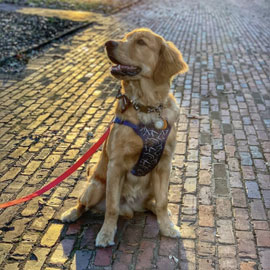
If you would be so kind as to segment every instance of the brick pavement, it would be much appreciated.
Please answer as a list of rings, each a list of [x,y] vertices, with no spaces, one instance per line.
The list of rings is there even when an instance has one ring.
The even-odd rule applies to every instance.
[[[1,202],[23,196],[41,187],[56,177],[86,151],[105,129],[113,114],[114,97],[120,84],[109,76],[109,65],[103,53],[103,43],[110,38],[122,37],[122,33],[140,26],[146,26],[174,42],[181,50],[190,68],[189,73],[177,77],[171,86],[181,108],[176,148],[170,185],[169,198],[173,221],[181,227],[181,240],[160,237],[155,217],[149,213],[138,214],[131,220],[119,219],[116,246],[104,249],[95,249],[94,241],[103,220],[102,216],[88,213],[75,223],[69,225],[59,222],[59,215],[75,202],[84,184],[85,165],[79,170],[53,190],[27,203],[0,211],[1,252],[0,269],[48,270],[67,269],[75,270],[94,269],[135,269],[262,270],[270,270],[270,180],[269,175],[270,153],[269,132],[270,128],[269,33],[269,20],[260,16],[266,13],[262,1],[253,9],[243,1],[201,1],[149,0],[111,17],[100,18],[97,24],[73,37],[59,48],[52,48],[40,59],[33,60],[25,77],[19,80],[11,80],[0,86],[0,174]],[[96,162],[99,152],[91,160],[91,165]],[[60,51],[63,57],[52,57]]]

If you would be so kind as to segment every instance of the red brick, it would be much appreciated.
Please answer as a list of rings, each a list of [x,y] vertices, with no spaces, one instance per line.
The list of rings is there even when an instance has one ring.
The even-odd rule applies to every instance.
[[[117,258],[114,262],[112,268],[114,270],[129,270],[129,266],[131,265],[132,259],[132,254],[125,253],[123,252],[119,252],[118,256],[117,254]]]
[[[201,155],[200,160],[200,170],[210,170],[211,168],[211,157],[202,157]]]
[[[267,133],[263,131],[257,131],[258,136],[259,140],[268,140],[268,138],[269,138]]]
[[[66,235],[71,235],[79,233],[81,228],[81,225],[77,223],[73,223],[71,224],[70,224],[66,233]]]
[[[199,200],[200,204],[206,205],[210,205],[212,202],[212,194],[211,187],[209,186],[201,186],[199,193]]]
[[[184,143],[178,143],[176,144],[175,153],[178,154],[185,154],[186,152],[186,145],[188,144]]]
[[[159,256],[157,259],[157,269],[164,270],[164,269],[169,270],[174,270],[176,266],[177,265],[173,259],[172,257],[170,260],[170,258],[166,256],[167,257]]]
[[[247,207],[247,205],[245,193],[242,189],[234,188],[232,190],[232,205],[235,207]]]
[[[210,175],[209,171],[205,170],[200,170],[199,175],[199,184],[204,185],[210,185],[211,183],[211,173]]]
[[[218,153],[214,155],[215,159],[219,160],[218,161],[218,162],[225,161],[225,151],[219,151]]]
[[[219,269],[222,270],[236,270],[237,268],[237,262],[236,258],[221,258],[219,261],[219,267],[220,265]]]
[[[257,246],[262,247],[270,247],[270,231],[268,230],[269,231],[261,230],[255,230],[255,233],[257,241]]]
[[[270,208],[270,190],[263,190],[261,191],[263,196],[264,202],[264,204],[266,208]]]
[[[254,171],[252,166],[241,166],[243,175],[243,178],[246,180],[254,180],[255,178],[255,176]]]
[[[186,180],[185,178],[184,185],[184,192],[187,193],[195,193],[196,191],[197,186],[196,179],[197,178],[187,178]],[[179,189],[175,191],[177,192],[178,190],[178,197],[182,197],[181,196],[181,195],[179,196],[179,190]],[[171,184],[170,189],[172,186]]]
[[[173,185],[171,184],[169,188],[169,192],[168,197],[169,201],[175,203],[179,203],[181,198],[181,196],[182,186],[180,185]]]
[[[235,130],[235,136],[237,140],[241,140],[246,139],[246,138],[245,134],[243,130]]]
[[[255,245],[255,241],[252,233],[247,231],[236,231],[236,233],[238,244],[239,256],[242,257],[247,257],[252,259],[256,259],[257,258]]]
[[[257,266],[256,262],[248,261],[250,262],[241,262],[240,265],[240,270],[257,270]]]
[[[99,225],[92,225],[87,228],[84,230],[82,240],[80,246],[82,248],[86,248],[91,249],[95,248],[95,241],[97,234],[100,229],[101,226]]]
[[[224,258],[228,258],[235,257],[236,253],[236,247],[233,245],[219,245],[218,248],[218,257],[221,258],[221,257]]]
[[[258,145],[258,143],[259,145],[257,136],[253,135],[249,135],[247,139],[248,139],[248,144],[251,145]]]
[[[197,254],[200,256],[210,256],[208,255],[214,256],[215,254],[215,244],[206,242],[198,241],[197,246]]]
[[[224,137],[225,144],[228,145],[235,145],[235,140],[233,135],[231,134],[226,134]]]
[[[215,240],[215,238],[216,232],[214,228],[203,227],[199,227],[197,231],[197,236],[198,234],[199,241],[214,242]]]
[[[165,256],[169,256],[171,255],[177,257],[178,249],[178,240],[176,239],[165,237],[162,236],[161,238],[159,251],[159,255]]]
[[[239,167],[239,163],[238,159],[234,158],[228,158],[228,163],[230,171],[231,171],[239,172],[240,171]]]
[[[261,171],[267,172],[267,168],[264,160],[262,159],[254,159],[254,164],[257,169]]]
[[[96,255],[94,263],[97,266],[105,266],[110,265],[112,258],[112,247],[109,247],[105,248],[98,248],[96,252]]]
[[[126,229],[123,234],[119,248],[120,251],[127,252],[133,252],[136,250],[140,243],[140,241],[142,237],[142,232],[143,228],[141,226],[135,225],[131,224],[133,225],[128,225]]]
[[[218,217],[222,218],[226,217],[230,217],[232,216],[231,207],[231,202],[229,198],[225,197],[221,197],[216,199],[216,212]]]
[[[264,174],[258,174],[257,177],[258,178],[259,186],[263,189],[270,189],[270,175]]]
[[[226,153],[228,156],[229,157],[231,158],[234,157],[236,149],[236,147],[235,146],[225,145],[225,149]]]
[[[233,188],[241,188],[243,185],[241,181],[241,176],[240,172],[231,172],[230,170],[230,174],[229,178],[230,182],[230,186]]]
[[[233,235],[232,221],[230,220],[218,220],[217,223],[217,227],[218,241],[219,243],[230,244],[234,244],[235,242],[234,233]]]
[[[270,249],[268,248],[260,248],[259,251],[259,256],[261,265],[263,270],[270,270],[269,257],[270,259]]]
[[[247,209],[238,208],[234,208],[233,213],[234,211],[235,223],[235,228],[238,230],[248,230],[250,229],[250,225],[248,211]]]
[[[255,230],[269,230],[269,226],[267,222],[268,221],[253,221],[252,223],[254,227]]]
[[[213,206],[204,205],[200,205],[199,208],[199,226],[208,227],[213,227],[214,225],[214,219]]]
[[[152,259],[153,259],[154,254],[154,250],[156,246],[156,243],[149,240],[142,240],[141,243],[138,256],[137,259],[136,270],[141,270],[147,268],[153,269]]]
[[[266,215],[263,204],[261,200],[253,200],[250,202],[251,214],[252,219],[259,220],[266,220]]]
[[[199,266],[198,270],[214,270],[215,268],[215,264],[213,260],[209,258],[199,258],[198,262],[198,266]]]

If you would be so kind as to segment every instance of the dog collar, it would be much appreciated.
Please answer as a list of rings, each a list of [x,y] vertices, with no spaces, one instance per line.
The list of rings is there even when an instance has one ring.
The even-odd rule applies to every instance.
[[[121,111],[122,113],[126,111],[128,107],[132,105],[135,110],[138,111],[145,113],[151,113],[155,112],[159,114],[159,117],[163,108],[163,106],[161,103],[160,105],[156,107],[150,106],[146,106],[130,99],[124,94],[121,93],[121,91],[120,89],[116,97],[117,99],[121,99],[122,101]]]

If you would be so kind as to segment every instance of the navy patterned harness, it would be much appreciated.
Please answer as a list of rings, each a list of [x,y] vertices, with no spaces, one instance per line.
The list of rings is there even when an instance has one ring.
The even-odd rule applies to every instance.
[[[114,123],[125,125],[131,127],[138,136],[140,136],[143,142],[143,148],[140,155],[139,159],[131,171],[132,174],[136,176],[143,176],[149,173],[156,166],[160,159],[164,149],[168,135],[169,135],[171,128],[169,123],[165,129],[157,129],[152,125],[146,125],[142,124],[136,125],[130,122],[125,120],[121,120],[121,119],[117,117],[114,119]]]

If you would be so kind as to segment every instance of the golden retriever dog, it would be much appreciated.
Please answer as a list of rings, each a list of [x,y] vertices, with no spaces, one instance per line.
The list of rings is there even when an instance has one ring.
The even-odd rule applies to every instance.
[[[122,88],[117,97],[118,101],[115,114],[117,120],[111,127],[110,134],[105,143],[98,163],[93,171],[92,175],[88,172],[87,186],[80,197],[76,206],[66,211],[61,218],[63,222],[72,222],[79,218],[84,212],[90,209],[100,209],[103,203],[105,207],[105,217],[103,225],[96,239],[96,246],[106,247],[114,244],[114,238],[117,226],[118,215],[132,218],[134,211],[141,211],[150,210],[156,215],[162,235],[175,238],[180,236],[179,228],[172,223],[168,210],[168,190],[172,159],[176,142],[176,129],[175,125],[178,121],[179,109],[173,96],[169,93],[171,80],[174,75],[186,72],[188,68],[179,50],[170,42],[148,29],[135,29],[129,33],[121,40],[113,40],[106,42],[105,46],[108,57],[112,63],[111,74],[117,79],[121,80]],[[158,147],[154,147],[157,141]]]

